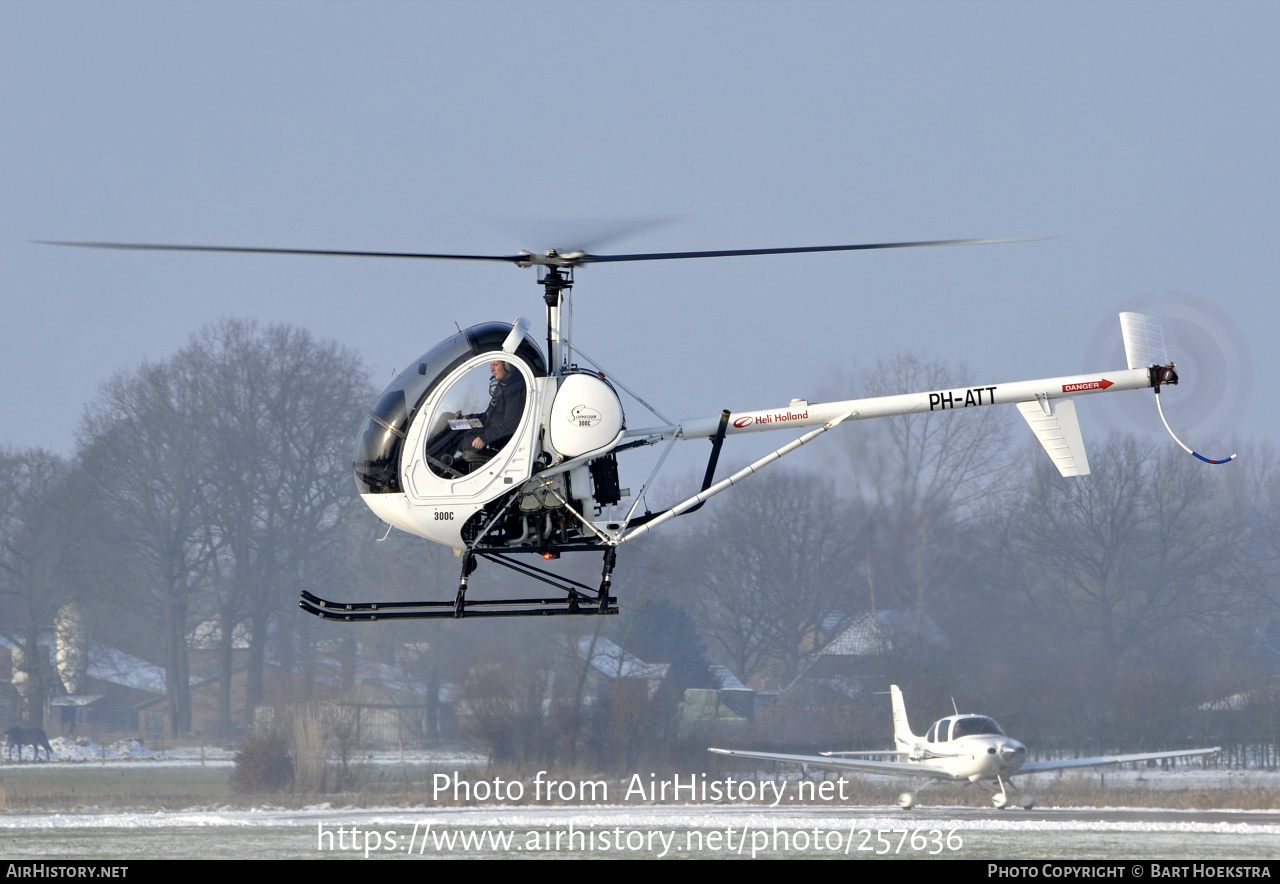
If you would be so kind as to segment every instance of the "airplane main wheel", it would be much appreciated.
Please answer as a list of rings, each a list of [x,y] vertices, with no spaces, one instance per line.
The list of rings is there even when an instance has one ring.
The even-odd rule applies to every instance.
[[[1023,793],[1019,799],[1019,805],[1025,810],[1029,810],[1033,808],[1035,804],[1035,795],[1031,793]]]
[[[899,806],[904,810],[911,810],[915,805],[916,801],[914,792],[904,792],[899,795],[898,802]]]
[[[993,796],[992,800],[994,805],[998,809],[1005,809],[1009,804],[1009,799],[1006,793],[1000,793]]]

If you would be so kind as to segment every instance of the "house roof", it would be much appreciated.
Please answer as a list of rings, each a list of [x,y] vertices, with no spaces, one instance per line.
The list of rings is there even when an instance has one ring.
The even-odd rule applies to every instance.
[[[79,707],[88,706],[105,698],[100,695],[57,695],[49,699],[49,705],[57,707]]]
[[[117,649],[93,643],[90,647],[86,676],[94,679],[156,694],[164,694],[166,690],[165,669]],[[52,652],[53,638],[42,636],[39,641],[40,645]],[[14,644],[0,637],[0,645],[11,650]]]
[[[669,668],[669,663],[648,663],[626,652],[619,646],[609,639],[598,637],[594,639],[594,648],[591,636],[581,636],[578,642],[579,653],[584,659],[590,654],[589,664],[600,673],[611,678],[664,679]]]
[[[902,610],[884,610],[862,614],[822,650],[818,656],[862,657],[879,655],[893,652],[904,637],[917,637],[925,643],[937,647],[946,647],[947,641],[937,624],[928,614],[918,617],[914,612]]]
[[[712,664],[710,668],[720,690],[749,690],[746,685],[741,682],[731,670],[724,666],[716,664]]]
[[[117,649],[95,645],[91,648],[87,673],[89,677],[132,688],[158,694],[166,694],[166,674],[164,668],[132,656]]]
[[[1237,693],[1218,700],[1204,703],[1197,708],[1202,712],[1237,712],[1246,710],[1255,705],[1275,703],[1280,697],[1280,684]]]

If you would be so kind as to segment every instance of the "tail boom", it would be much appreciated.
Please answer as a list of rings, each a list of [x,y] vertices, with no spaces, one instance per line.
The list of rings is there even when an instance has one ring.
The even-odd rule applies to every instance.
[[[731,413],[725,435],[731,435],[821,425],[845,415],[851,420],[960,410],[973,407],[1013,404],[1038,400],[1048,401],[1098,393],[1149,388],[1153,378],[1147,368],[1051,378],[824,403],[793,400],[787,407]],[[684,421],[680,429],[683,439],[709,438],[715,434],[720,423],[720,416]]]

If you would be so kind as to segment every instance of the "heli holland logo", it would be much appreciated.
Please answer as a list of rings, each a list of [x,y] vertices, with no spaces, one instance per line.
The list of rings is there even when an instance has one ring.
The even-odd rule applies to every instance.
[[[586,405],[573,406],[569,413],[568,419],[571,424],[580,427],[593,427],[601,423],[602,417],[598,410]]]
[[[733,421],[733,426],[737,428],[742,428],[751,425],[755,419],[751,416],[744,416]]]
[[[1076,392],[1088,390],[1101,389],[1105,390],[1115,383],[1102,378],[1102,380],[1062,385],[1062,392]]]

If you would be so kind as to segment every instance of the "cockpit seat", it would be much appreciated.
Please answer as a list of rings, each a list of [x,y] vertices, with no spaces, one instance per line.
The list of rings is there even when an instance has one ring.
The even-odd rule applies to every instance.
[[[472,440],[477,437],[473,434],[468,434],[464,437],[461,449],[461,459],[468,465],[472,467],[486,462],[496,455],[507,443],[511,438],[511,436],[500,438],[480,449],[472,448]]]

